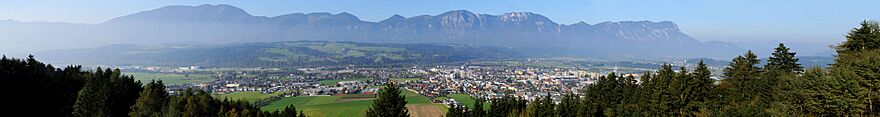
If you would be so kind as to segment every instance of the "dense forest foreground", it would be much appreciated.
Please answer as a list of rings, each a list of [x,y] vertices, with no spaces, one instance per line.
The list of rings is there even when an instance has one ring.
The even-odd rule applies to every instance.
[[[799,59],[781,42],[764,65],[758,65],[762,62],[750,51],[734,58],[724,70],[720,81],[711,79],[712,74],[702,61],[694,68],[674,68],[670,65],[663,65],[656,71],[647,71],[639,78],[611,73],[583,90],[584,94],[568,94],[556,102],[549,97],[532,100],[510,97],[480,101],[474,107],[481,107],[485,103],[490,105],[488,109],[480,108],[453,106],[446,115],[454,117],[474,116],[502,117],[507,116],[542,117],[557,116],[564,117],[587,116],[880,116],[880,56],[880,25],[873,21],[864,21],[846,36],[846,41],[834,47],[838,53],[833,64],[827,68],[805,67],[797,63]],[[216,99],[206,92],[192,89],[168,93],[161,81],[153,81],[143,84],[129,76],[124,75],[117,69],[97,69],[93,71],[84,70],[77,65],[60,68],[37,61],[33,56],[24,59],[8,58],[4,56],[0,61],[0,82],[6,83],[0,86],[7,95],[0,97],[8,102],[0,106],[0,112],[10,116],[197,116],[302,116],[307,115],[291,106],[281,111],[266,112],[246,102]],[[373,117],[386,117],[409,116],[405,107],[406,101],[395,84],[387,84],[365,115]]]

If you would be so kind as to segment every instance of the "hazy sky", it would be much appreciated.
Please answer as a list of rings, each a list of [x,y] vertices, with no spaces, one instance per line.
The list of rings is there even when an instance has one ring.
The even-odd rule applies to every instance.
[[[858,25],[861,20],[869,19],[878,19],[880,0],[733,0],[729,1],[713,0],[574,0],[570,1],[556,0],[549,1],[539,0],[492,1],[484,0],[391,0],[387,1],[371,0],[318,0],[312,1],[290,0],[261,0],[257,1],[247,0],[234,1],[216,0],[45,0],[0,0],[0,19],[9,19],[23,21],[39,21],[85,23],[99,23],[119,16],[171,5],[227,4],[239,7],[256,16],[276,16],[290,13],[327,12],[333,13],[348,12],[368,21],[378,21],[397,14],[409,17],[420,15],[435,15],[452,10],[466,10],[483,14],[499,14],[507,12],[520,11],[534,12],[544,15],[561,24],[570,24],[582,21],[592,24],[608,21],[638,21],[642,20],[659,21],[672,21],[677,23],[683,31],[702,41],[717,40],[735,42],[754,42],[777,41],[809,43],[832,43],[840,41],[848,30]]]

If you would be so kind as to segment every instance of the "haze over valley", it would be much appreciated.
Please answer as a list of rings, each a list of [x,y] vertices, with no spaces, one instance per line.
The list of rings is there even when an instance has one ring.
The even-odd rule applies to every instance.
[[[250,15],[245,10],[229,5],[205,5],[196,6],[169,6],[122,16],[97,24],[85,24],[5,21],[0,23],[0,32],[16,43],[6,43],[2,46],[6,53],[37,52],[54,49],[90,48],[115,44],[130,44],[147,45],[152,44],[193,45],[243,43],[250,42],[269,42],[302,40],[367,42],[378,43],[443,43],[466,44],[516,48],[543,48],[549,52],[573,56],[631,56],[654,57],[698,57],[707,56],[719,58],[725,58],[745,50],[733,44],[724,42],[701,42],[682,32],[673,21],[612,21],[595,24],[580,23],[570,24],[558,24],[539,14],[527,12],[513,12],[495,15],[474,13],[466,10],[455,10],[435,15],[423,15],[411,17],[393,16],[378,22],[363,21],[353,14],[345,13],[295,13],[271,17]],[[27,42],[44,42],[37,45]]]

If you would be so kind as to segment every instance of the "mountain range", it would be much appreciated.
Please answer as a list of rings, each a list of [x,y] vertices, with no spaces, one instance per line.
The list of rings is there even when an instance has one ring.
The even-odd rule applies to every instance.
[[[43,49],[62,49],[96,47],[114,44],[184,44],[188,45],[291,41],[302,40],[370,42],[377,43],[443,43],[468,44],[515,48],[523,50],[531,50],[535,53],[554,53],[558,55],[585,56],[635,56],[658,57],[709,57],[728,58],[745,51],[732,44],[721,42],[701,42],[682,32],[675,23],[668,21],[624,21],[589,24],[583,22],[572,24],[559,24],[542,15],[529,12],[513,12],[497,15],[473,13],[465,10],[455,10],[436,15],[425,15],[410,17],[394,15],[387,19],[375,22],[361,20],[357,16],[347,13],[295,13],[270,17],[252,15],[242,9],[233,6],[222,5],[168,6],[114,18],[100,24],[81,24],[50,22],[34,22],[0,21],[0,35],[5,35],[8,42],[0,44],[0,49],[6,53],[14,51],[34,52]]]
[[[456,44],[403,44],[348,42],[314,41],[284,41],[280,42],[264,42],[190,46],[186,45],[141,45],[117,44],[93,48],[77,49],[54,50],[44,51],[37,54],[39,58],[50,60],[59,64],[111,65],[152,65],[181,66],[194,65],[214,67],[218,66],[227,67],[280,67],[303,66],[354,65],[392,65],[461,62],[480,59],[492,59],[518,57],[524,57],[524,54],[508,48],[489,47],[485,46]]]

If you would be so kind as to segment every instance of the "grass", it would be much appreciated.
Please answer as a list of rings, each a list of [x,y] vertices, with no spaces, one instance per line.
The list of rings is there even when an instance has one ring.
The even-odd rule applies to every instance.
[[[376,98],[376,95],[374,94],[347,94],[343,96],[341,96],[341,99],[359,99],[372,98]]]
[[[131,75],[135,77],[135,80],[137,80],[145,84],[146,82],[150,82],[150,80],[162,80],[164,84],[169,85],[177,84],[192,83],[201,83],[216,80],[216,79],[217,78],[212,75],[208,74],[181,74],[159,73],[154,73],[134,72],[126,72],[123,74],[127,75]]]
[[[298,97],[289,97],[281,99],[261,108],[262,110],[269,111],[277,111],[289,105],[294,105],[299,110],[304,111],[308,116],[329,117],[361,117],[365,116],[366,110],[371,106],[373,101],[372,99],[362,100],[341,100],[343,96],[302,96]],[[428,98],[407,90],[403,90],[401,94],[405,95],[407,102],[407,106],[420,106],[431,105],[436,106],[443,113],[449,110],[444,105],[431,103]]]
[[[313,56],[306,54],[302,54],[298,52],[290,51],[289,49],[283,48],[268,48],[266,51],[267,53],[276,55],[280,55],[281,56],[271,57],[258,57],[257,59],[264,61],[279,62],[301,61],[307,61],[311,62],[318,61],[323,61],[323,59]]]
[[[409,104],[405,106],[407,106],[410,116],[417,117],[434,117],[441,116],[441,117],[445,115],[446,111],[448,111],[443,104]]]
[[[473,107],[476,101],[472,96],[465,94],[450,94],[445,97],[455,99],[456,101],[461,103],[467,106],[468,108]],[[488,109],[489,108],[489,104],[488,103],[484,103],[483,107],[484,109]]]
[[[312,105],[316,105],[334,103],[341,97],[335,96],[300,96],[298,97],[291,97],[283,98],[260,108],[263,110],[267,110],[274,111],[280,110],[284,108],[289,105],[294,105],[298,107],[302,107]]]
[[[432,103],[431,100],[426,97],[411,91],[407,90],[402,90],[402,94],[404,94],[407,102],[407,104],[417,104],[428,103]]]
[[[235,92],[227,94],[215,95],[215,98],[220,99],[239,100],[244,100],[250,102],[255,102],[259,100],[266,99],[270,97],[280,95],[285,93],[287,92],[281,92],[281,91],[269,94],[267,94],[255,91],[248,91],[246,92]]]
[[[330,85],[335,86],[338,82],[345,81],[363,81],[372,80],[372,78],[356,78],[352,79],[347,79],[331,80],[323,80],[319,81],[320,84],[325,85]]]

